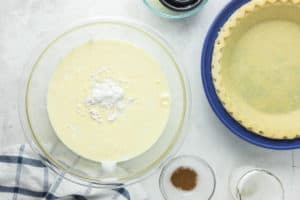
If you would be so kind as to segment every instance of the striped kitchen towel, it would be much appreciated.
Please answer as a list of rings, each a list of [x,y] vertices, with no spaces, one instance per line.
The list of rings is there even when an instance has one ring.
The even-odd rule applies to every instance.
[[[123,188],[111,190],[98,189],[79,185],[64,179],[63,175],[59,176],[53,172],[43,164],[36,154],[32,152],[29,146],[25,145],[19,145],[15,146],[9,147],[0,152],[0,200],[54,200],[58,199],[63,200],[133,200],[148,200],[147,196],[140,185],[136,184],[127,188]]]

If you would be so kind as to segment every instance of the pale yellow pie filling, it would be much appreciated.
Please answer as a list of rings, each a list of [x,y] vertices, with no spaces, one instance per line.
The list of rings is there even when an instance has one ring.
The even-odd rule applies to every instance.
[[[79,155],[94,161],[109,162],[117,162],[127,160],[140,155],[152,147],[162,134],[169,117],[171,102],[170,92],[167,78],[160,64],[145,51],[127,42],[110,40],[98,40],[85,43],[75,48],[63,58],[57,66],[49,85],[47,100],[47,109],[51,124],[58,137],[66,146]]]
[[[300,5],[300,1],[276,0],[271,1],[263,0],[254,0],[242,7],[234,14],[231,17],[221,30],[215,45],[212,66],[212,73],[216,90],[219,97],[227,111],[246,128],[254,132],[269,138],[281,139],[283,138],[292,139],[300,136]]]

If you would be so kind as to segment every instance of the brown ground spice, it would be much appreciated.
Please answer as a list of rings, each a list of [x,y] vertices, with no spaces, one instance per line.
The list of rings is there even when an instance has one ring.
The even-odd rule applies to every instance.
[[[193,190],[196,187],[197,183],[197,174],[194,170],[187,167],[180,167],[174,171],[171,177],[171,182],[176,188],[181,189],[187,191]]]

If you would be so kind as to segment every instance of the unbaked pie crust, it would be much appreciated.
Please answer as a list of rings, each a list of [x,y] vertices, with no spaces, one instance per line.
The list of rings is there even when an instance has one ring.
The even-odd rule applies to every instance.
[[[292,139],[300,137],[300,0],[252,0],[236,11],[229,19],[222,28],[215,43],[212,62],[212,75],[216,92],[220,100],[229,114],[244,127],[249,130],[265,137],[276,139]]]

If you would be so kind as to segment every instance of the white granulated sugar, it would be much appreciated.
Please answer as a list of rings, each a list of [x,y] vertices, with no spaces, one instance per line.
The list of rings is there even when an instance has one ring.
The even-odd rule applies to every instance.
[[[124,99],[124,90],[117,82],[110,79],[106,79],[100,82],[94,82],[92,86],[92,92],[91,96],[87,99],[87,103],[91,105],[98,104],[99,104],[103,107],[109,109],[115,106]]]
[[[103,123],[103,119],[99,112],[95,109],[90,109],[89,112],[90,115],[92,119],[93,119],[101,123],[102,121]]]
[[[125,92],[119,81],[108,78],[101,81],[93,81],[92,86],[91,94],[86,100],[86,105],[93,108],[89,108],[89,113],[91,118],[99,122],[103,122],[104,117],[108,121],[115,121],[121,113],[123,113],[127,106],[134,102],[128,103],[128,99],[134,99],[131,97],[127,99],[125,97]],[[104,114],[101,115],[97,109],[101,109]],[[107,116],[102,116],[105,114]]]

